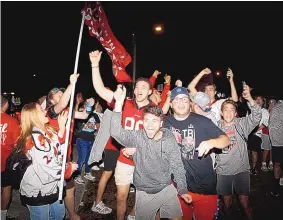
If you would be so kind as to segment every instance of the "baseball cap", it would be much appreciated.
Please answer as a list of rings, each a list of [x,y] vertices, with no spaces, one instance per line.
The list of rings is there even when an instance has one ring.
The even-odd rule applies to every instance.
[[[51,89],[48,94],[47,97],[48,102],[52,97],[54,95],[58,92],[61,91],[64,93],[65,92],[65,88],[58,88],[54,87],[56,88]]]
[[[171,93],[170,97],[171,101],[177,96],[181,94],[183,94],[189,96],[189,94],[188,90],[184,87],[175,87],[171,92]]]
[[[211,101],[209,97],[206,93],[202,92],[197,92],[193,98],[192,96],[192,100],[203,110],[205,110],[209,105]]]

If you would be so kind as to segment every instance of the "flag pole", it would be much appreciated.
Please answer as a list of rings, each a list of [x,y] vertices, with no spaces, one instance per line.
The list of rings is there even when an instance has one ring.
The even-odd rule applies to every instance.
[[[132,40],[133,44],[133,90],[134,90],[136,79],[136,41],[135,34],[133,34],[133,42]]]
[[[59,198],[60,202],[62,200],[64,183],[65,171],[67,156],[67,154],[69,142],[70,128],[72,119],[73,105],[74,100],[75,88],[76,84],[75,83],[72,87],[71,95],[70,104],[68,115],[68,118],[66,126],[66,134],[63,155],[63,159],[61,176],[60,183],[59,194]],[[82,16],[82,20],[80,30],[79,37],[76,54],[75,65],[74,69],[74,73],[77,73],[79,57],[83,29],[85,16],[85,12],[83,12]]]

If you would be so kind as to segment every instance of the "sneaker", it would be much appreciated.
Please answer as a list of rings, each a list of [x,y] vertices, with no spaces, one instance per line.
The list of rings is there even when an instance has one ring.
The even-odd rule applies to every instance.
[[[128,215],[127,218],[127,220],[135,220],[135,216]]]
[[[93,166],[91,169],[95,171],[99,171],[101,169],[97,166]]]
[[[87,174],[83,177],[91,181],[94,181],[95,179],[96,178],[89,173],[85,173]]]
[[[134,193],[135,191],[135,187],[131,186],[130,189],[130,193]]]
[[[283,186],[283,177],[281,177],[279,182],[280,186]]]
[[[99,166],[99,167],[104,168],[104,163],[101,163]]]
[[[100,214],[110,214],[112,211],[112,209],[106,206],[105,205],[102,201],[100,203],[96,205],[95,202],[93,205],[91,209],[93,212],[96,212]]]
[[[253,168],[250,170],[250,174],[256,176],[258,173],[255,168]]]
[[[266,163],[262,163],[261,170],[265,172],[267,172],[269,170],[267,166],[266,167]]]
[[[273,171],[273,163],[271,162],[269,162],[269,166],[268,167],[269,171]]]
[[[84,184],[85,183],[81,176],[79,176],[75,178],[75,182],[78,184]]]

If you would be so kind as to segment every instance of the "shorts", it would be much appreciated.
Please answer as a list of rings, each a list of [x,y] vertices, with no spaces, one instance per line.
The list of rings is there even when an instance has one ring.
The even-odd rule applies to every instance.
[[[70,178],[65,180],[66,182],[66,190],[71,189],[75,187],[75,184],[73,174]]]
[[[117,161],[117,163],[114,176],[115,176],[115,181],[116,185],[129,185],[133,183],[133,175],[135,167],[131,165],[126,164],[119,161]]]
[[[178,194],[176,189],[173,185],[169,185],[161,191],[157,193],[153,194],[149,194],[143,191],[141,191],[137,190],[136,192],[135,215],[136,219],[143,220],[155,220],[156,214],[159,209],[160,209],[160,218],[170,218],[179,217],[183,215],[177,194]]]
[[[215,214],[217,210],[217,201],[218,195],[207,195],[196,193],[190,192],[187,194],[191,195],[192,199],[192,203],[188,204],[179,196],[179,201],[181,205],[183,216],[183,220],[192,220],[194,215],[194,219],[209,220],[215,219],[214,218]]]
[[[281,163],[279,164],[283,165],[283,146],[272,146],[272,161],[277,163]]]
[[[104,152],[105,157],[104,158],[104,170],[107,171],[115,171],[116,166],[118,157],[119,157],[120,153],[120,152],[115,150],[111,150],[105,149]]]
[[[6,171],[2,171],[4,172],[1,172],[1,187],[5,187],[13,185],[10,183],[9,176],[8,176]]]
[[[233,175],[217,175],[217,192],[219,195],[226,196],[230,196],[234,194],[234,192],[236,192],[238,196],[239,195],[249,196],[250,192],[250,179],[249,172],[243,172]]]
[[[261,151],[261,147],[262,139],[258,136],[254,134],[253,134],[249,136],[248,141],[248,150],[255,152],[259,152]]]
[[[271,150],[271,142],[269,136],[270,135],[262,134],[262,140],[261,149],[266,150]]]

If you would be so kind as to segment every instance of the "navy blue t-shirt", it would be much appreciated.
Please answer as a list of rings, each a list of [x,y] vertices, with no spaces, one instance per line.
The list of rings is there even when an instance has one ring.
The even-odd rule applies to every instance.
[[[173,133],[180,147],[183,162],[186,172],[186,177],[188,189],[191,192],[209,195],[216,195],[216,175],[213,166],[211,157],[208,155],[199,159],[197,149],[200,143],[207,140],[217,138],[221,135],[225,135],[225,133],[219,128],[209,119],[203,116],[191,112],[185,120],[181,121],[176,120],[173,115],[168,116],[164,121],[163,127],[170,129]]]

